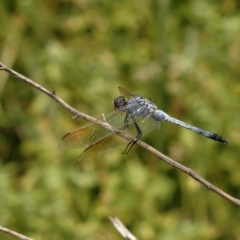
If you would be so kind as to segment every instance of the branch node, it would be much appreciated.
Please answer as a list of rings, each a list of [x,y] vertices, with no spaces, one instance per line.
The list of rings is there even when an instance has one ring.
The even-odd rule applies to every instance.
[[[54,87],[53,90],[51,92],[52,95],[55,96],[56,96],[56,91]]]

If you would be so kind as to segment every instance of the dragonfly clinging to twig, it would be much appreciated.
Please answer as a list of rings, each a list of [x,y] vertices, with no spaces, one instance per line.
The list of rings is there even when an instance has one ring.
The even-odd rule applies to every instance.
[[[228,143],[229,141],[218,134],[207,131],[191,125],[170,116],[166,113],[159,109],[157,107],[152,101],[143,97],[132,93],[121,87],[119,88],[121,95],[114,99],[113,103],[114,107],[114,112],[104,116],[102,120],[107,122],[112,126],[120,130],[129,132],[135,131],[137,133],[135,141],[128,143],[123,153],[127,154],[135,143],[145,134],[154,128],[157,129],[160,127],[160,123],[165,121],[170,122],[183,127],[216,141],[224,143]],[[115,140],[121,137],[100,126],[93,124],[89,124],[66,134],[62,139],[60,143],[60,148],[63,149],[79,148],[85,146],[86,148],[80,156],[80,159],[92,157],[121,145]]]

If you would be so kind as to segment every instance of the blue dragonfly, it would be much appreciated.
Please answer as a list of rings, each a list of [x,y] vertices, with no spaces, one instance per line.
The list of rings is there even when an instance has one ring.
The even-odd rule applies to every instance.
[[[101,119],[117,129],[122,130],[132,135],[135,131],[136,140],[128,143],[123,153],[127,154],[135,143],[144,135],[154,129],[160,129],[160,122],[169,122],[180,126],[211,139],[217,141],[224,143],[228,143],[229,141],[218,134],[204,130],[186,123],[170,116],[166,113],[158,108],[151,100],[135,94],[121,87],[119,87],[120,96],[116,97],[113,101],[114,111]],[[60,142],[60,149],[69,149],[85,147],[85,149],[79,158],[82,159],[94,157],[106,151],[113,149],[122,145],[121,137],[98,125],[94,124],[89,124],[78,129],[68,133],[64,136]],[[126,145],[126,140],[124,142]]]

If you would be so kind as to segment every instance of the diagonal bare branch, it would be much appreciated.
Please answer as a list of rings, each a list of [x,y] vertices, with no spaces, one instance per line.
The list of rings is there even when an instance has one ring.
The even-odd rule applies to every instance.
[[[7,67],[0,61],[0,70],[7,72],[15,77],[20,80],[28,84],[52,98],[57,102],[63,107],[70,112],[76,117],[89,121],[95,124],[99,125],[120,136],[129,141],[137,140],[135,138],[113,127],[107,123],[103,121],[98,120],[88,115],[78,111],[69,105],[65,102],[57,95],[55,90],[50,91],[43,87],[39,84],[17,72],[12,69]],[[165,155],[149,145],[139,140],[135,143],[138,145],[154,154],[162,160],[167,163],[188,175],[206,187],[210,190],[222,197],[235,204],[240,207],[240,200],[228,194],[215,186],[200,176],[191,169],[186,167],[170,158]]]
[[[109,218],[111,222],[115,228],[121,235],[124,239],[129,240],[137,240],[137,239],[125,226],[118,218],[113,217],[109,217]]]
[[[34,240],[23,235],[11,230],[0,226],[0,231],[1,231],[17,238],[21,240]]]

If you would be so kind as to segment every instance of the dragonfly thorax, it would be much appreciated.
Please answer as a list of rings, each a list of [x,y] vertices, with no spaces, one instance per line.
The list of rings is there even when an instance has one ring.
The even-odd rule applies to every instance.
[[[149,100],[140,96],[138,96],[131,98],[126,101],[124,97],[122,96],[118,96],[120,97],[115,98],[113,102],[114,107],[115,111],[120,112],[127,112],[132,116],[142,117],[143,118],[152,116],[152,114],[156,111],[157,107],[155,104],[154,104]]]
[[[141,117],[143,118],[147,117],[151,117],[153,113],[157,110],[157,106],[149,100],[143,97],[139,96],[133,98],[131,98],[127,101],[127,105],[126,106],[128,113],[132,115],[133,116]]]

